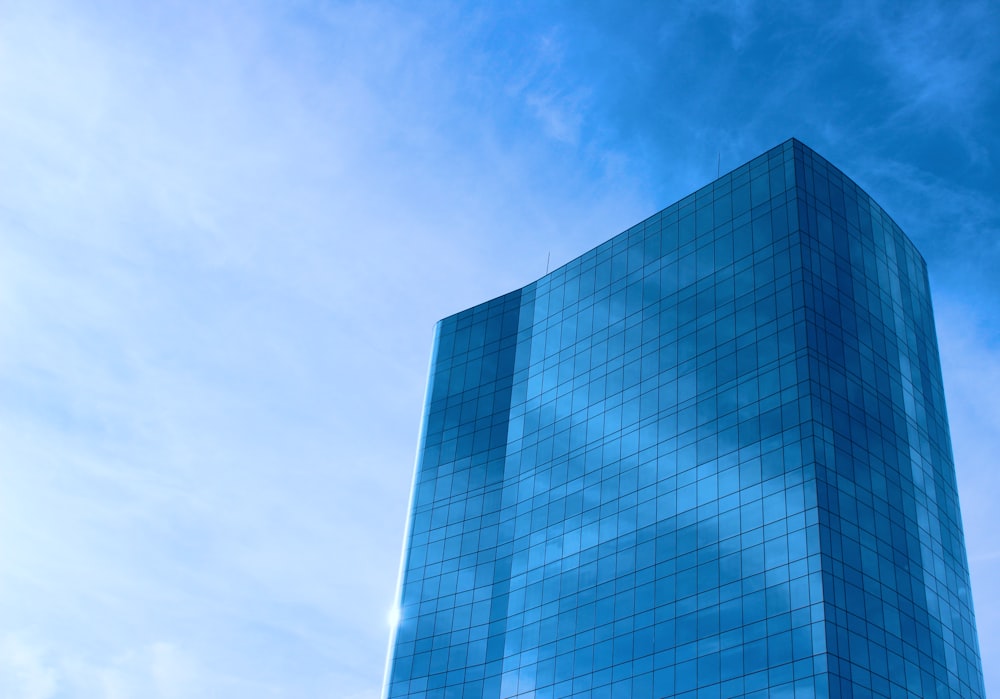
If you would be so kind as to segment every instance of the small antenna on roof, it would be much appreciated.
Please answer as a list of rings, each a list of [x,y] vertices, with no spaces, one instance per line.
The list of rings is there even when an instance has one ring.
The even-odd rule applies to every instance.
[[[549,269],[551,252],[550,251],[547,253],[546,270],[546,274],[550,273],[549,272]]]

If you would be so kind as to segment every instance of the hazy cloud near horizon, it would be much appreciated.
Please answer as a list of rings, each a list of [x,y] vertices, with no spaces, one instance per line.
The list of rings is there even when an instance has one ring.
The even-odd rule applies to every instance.
[[[930,265],[988,694],[1000,691],[1000,607],[988,594],[1000,584],[1000,552],[992,540],[992,507],[1000,492],[992,457],[1000,448],[1000,399],[988,388],[1000,381],[998,138],[991,126],[999,107],[998,10],[990,3],[900,5],[849,3],[827,20],[809,6],[682,3],[672,10],[641,2],[626,14],[609,4],[482,7],[470,4],[310,3],[131,4],[108,1],[85,7],[63,2],[16,2],[0,8],[0,494],[0,696],[30,699],[73,697],[378,697],[433,327],[437,319],[533,280],[650,214],[791,135],[801,138],[865,187],[914,239]]]

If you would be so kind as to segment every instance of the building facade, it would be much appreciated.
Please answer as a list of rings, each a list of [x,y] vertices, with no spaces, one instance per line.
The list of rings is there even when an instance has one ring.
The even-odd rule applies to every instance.
[[[390,653],[384,694],[394,698],[609,697],[715,699],[738,697],[982,697],[984,690],[926,267],[919,253],[889,216],[848,178],[798,141],[786,142],[520,290],[443,319],[436,333],[400,583],[399,619]]]

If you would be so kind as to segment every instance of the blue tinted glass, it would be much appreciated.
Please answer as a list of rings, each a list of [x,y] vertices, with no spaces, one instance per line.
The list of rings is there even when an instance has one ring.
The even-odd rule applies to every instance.
[[[400,592],[400,612],[386,689],[387,697],[712,697],[982,697],[983,686],[924,260],[894,222],[854,183],[805,146],[790,140],[523,289],[446,318],[437,327]]]

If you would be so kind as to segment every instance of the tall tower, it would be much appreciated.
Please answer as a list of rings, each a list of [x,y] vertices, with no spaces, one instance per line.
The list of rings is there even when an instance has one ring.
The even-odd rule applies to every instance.
[[[387,671],[386,697],[608,697],[714,699],[734,697],[983,697],[984,690],[926,267],[917,250],[888,215],[848,178],[804,145],[791,139],[520,290],[443,319],[437,326],[402,569],[398,623]]]

